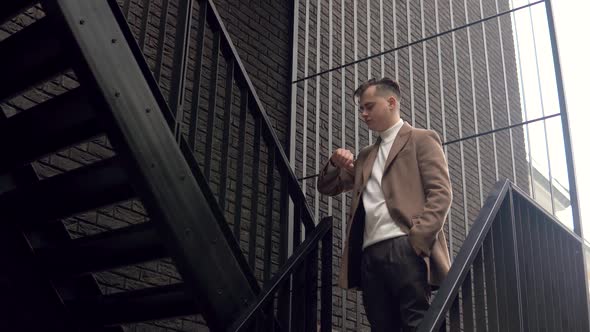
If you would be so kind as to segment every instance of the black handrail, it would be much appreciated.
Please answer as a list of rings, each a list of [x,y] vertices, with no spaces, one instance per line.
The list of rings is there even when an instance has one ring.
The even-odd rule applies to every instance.
[[[234,59],[238,77],[243,81],[250,97],[248,100],[255,117],[260,119],[263,131],[263,135],[273,144],[276,152],[276,163],[279,165],[281,174],[288,179],[290,192],[294,201],[297,202],[296,205],[300,204],[303,211],[302,221],[308,230],[314,229],[313,214],[306,201],[305,196],[300,186],[283,148],[264,108],[258,96],[251,80],[230,37],[212,0],[206,0],[208,8],[207,14],[208,22],[213,29],[218,28],[222,38],[221,39],[222,44],[221,49],[224,53],[227,52],[230,57]]]
[[[533,123],[542,121],[550,119],[556,117],[561,116],[561,112],[553,114],[530,120],[522,122],[499,128],[497,128],[487,131],[462,137],[457,139],[447,141],[442,143],[443,146],[454,144],[465,141],[504,131],[519,127],[525,126]],[[297,179],[300,181],[314,178],[319,176],[319,172],[318,174],[311,175]]]
[[[283,283],[289,280],[296,270],[310,255],[315,248],[317,248],[321,241],[326,241],[323,245],[331,250],[332,224],[332,217],[326,217],[321,221],[301,245],[298,246],[282,268],[278,271],[259,295],[256,301],[251,304],[248,308],[232,325],[228,331],[241,331],[248,326],[249,322],[255,317],[256,313],[264,309],[266,304],[279,289]],[[324,273],[322,284],[322,289],[330,289],[330,293],[322,294],[322,309],[324,309],[324,301],[329,301],[331,304],[331,274]],[[327,269],[331,267],[331,255],[327,255],[328,261],[322,260],[322,268]]]
[[[267,144],[275,153],[275,162],[282,177],[288,182],[287,188],[296,208],[302,210],[301,221],[307,231],[313,230],[315,226],[313,213],[308,204],[284,150],[241,59],[221,18],[212,0],[181,0],[182,10],[191,10],[193,2],[198,2],[200,11],[197,36],[197,55],[194,72],[193,104],[191,108],[188,143],[193,149],[196,132],[196,112],[198,112],[200,96],[198,92],[202,78],[203,55],[205,35],[205,18],[209,28],[213,33],[213,76],[217,77],[218,65],[217,58],[221,53],[232,65],[232,73],[240,92],[246,92],[247,109],[257,122],[260,122],[261,135],[265,138]],[[167,102],[170,106],[172,118],[167,118],[178,139],[180,123],[182,122],[181,107],[184,102],[184,92],[185,82],[188,75],[186,61],[173,61],[171,91]],[[186,47],[190,39],[191,21],[192,17],[188,15],[181,20],[176,28],[177,33],[174,43],[174,58],[187,60],[188,56]],[[160,27],[160,37],[158,41],[158,50],[163,47],[166,31],[166,23]],[[163,59],[158,55],[155,70],[157,79],[159,79]],[[209,110],[210,116],[217,105],[209,100]],[[164,14],[168,13],[168,5],[167,1],[162,8]],[[211,79],[210,92],[217,89],[217,84],[213,84]],[[140,41],[147,32],[140,31]],[[205,167],[205,175],[208,179],[208,167]],[[124,7],[128,5],[131,0],[125,0]],[[225,108],[231,107],[231,103],[226,103]],[[217,95],[212,93],[210,99]]]
[[[228,155],[230,120],[233,96],[240,97],[238,162],[233,237],[229,242],[235,252],[239,250],[242,210],[242,191],[244,172],[243,161],[245,154],[246,114],[254,124],[253,176],[246,186],[251,184],[250,216],[249,252],[246,259],[240,258],[239,263],[245,269],[250,283],[257,283],[252,277],[257,261],[256,250],[258,223],[258,186],[259,180],[266,179],[266,210],[264,266],[263,281],[266,285],[271,279],[271,245],[273,209],[273,197],[280,201],[281,249],[279,255],[279,266],[284,265],[287,258],[287,224],[289,196],[293,202],[295,215],[293,229],[293,249],[297,250],[299,243],[296,238],[303,223],[307,237],[316,230],[314,217],[282,147],[257,94],[215,6],[211,0],[198,0],[199,20],[197,24],[197,48],[194,72],[187,73],[187,43],[192,41],[188,37],[193,26],[192,15],[182,12],[183,19],[178,21],[173,58],[186,60],[172,62],[171,89],[168,100],[158,97],[159,104],[163,104],[164,116],[193,172],[195,178],[202,188],[214,214],[218,220],[227,222],[224,214],[228,168]],[[211,158],[214,124],[216,118],[218,74],[226,74],[224,87],[225,99],[223,106],[223,126],[221,151],[219,197],[215,197],[209,183],[212,167]],[[211,51],[208,111],[206,122],[205,159],[202,172],[196,158],[195,142],[199,109],[203,106],[199,102],[204,50]],[[279,296],[278,316],[284,323],[292,304],[302,299],[297,295],[291,299],[290,290],[282,287]],[[189,75],[193,77],[192,106],[184,107],[185,81]],[[326,305],[326,309],[322,308],[322,325],[331,324],[331,307]],[[158,88],[158,83],[153,78],[149,67],[142,66],[143,74],[152,78],[147,80],[152,89]],[[274,308],[264,307],[262,313],[269,325],[273,325]],[[273,196],[275,182],[274,173],[277,169],[280,174],[280,197]],[[183,110],[190,110],[187,138],[183,131]],[[184,11],[193,9],[192,0],[181,0],[178,7]],[[305,258],[305,262],[318,261],[313,249]],[[266,160],[266,177],[259,176],[258,171]],[[143,55],[139,45],[131,45],[136,56]],[[159,74],[163,60],[157,57],[155,72]],[[226,237],[233,235],[227,225],[221,225]],[[308,277],[295,273],[293,284]],[[227,65],[224,71],[219,68],[222,58]],[[306,292],[310,293],[310,304],[312,293],[311,286],[306,285]],[[207,39],[206,32],[212,32],[212,43]],[[322,270],[322,275],[331,270],[331,265]],[[166,35],[165,26],[160,28],[160,35]],[[331,244],[329,254],[321,255],[331,260]],[[139,39],[141,40],[146,31],[140,31]],[[307,312],[313,317],[311,305]],[[266,155],[261,142],[266,143]],[[167,12],[169,8],[162,8],[162,12]],[[258,293],[257,287],[253,284],[253,289]],[[232,87],[235,82],[237,89]]]
[[[562,287],[570,288],[572,293],[565,301],[573,301],[582,306],[577,313],[577,317],[572,316],[567,320],[538,323],[540,327],[552,329],[551,322],[556,330],[575,326],[576,331],[588,330],[588,316],[585,278],[583,274],[582,239],[568,229],[519,188],[507,180],[497,183],[487,199],[454,261],[450,271],[437,293],[419,328],[419,332],[437,332],[450,312],[451,330],[459,328],[461,318],[466,331],[476,326],[478,330],[487,324],[497,327],[523,331],[531,330],[535,320],[531,318],[540,309],[547,308],[561,296],[555,289]],[[536,282],[537,288],[554,289],[554,294],[542,295],[543,299],[534,298],[535,287],[528,293],[526,283]],[[555,261],[566,260],[561,270],[554,266],[548,266],[550,257]],[[559,273],[570,274],[569,284],[558,283]],[[528,262],[531,258],[545,255],[549,258],[542,261]],[[463,316],[460,315],[459,295],[463,304]],[[557,249],[550,249],[547,243],[556,244]]]
[[[489,230],[510,186],[508,181],[504,181],[496,184],[481,210],[476,221],[464,242],[458,254],[454,260],[452,267],[437,293],[435,298],[420,327],[419,331],[435,331],[435,327],[439,327],[444,319],[444,315],[450,310],[454,297],[457,293],[475,259],[476,254],[483,244],[483,239]]]

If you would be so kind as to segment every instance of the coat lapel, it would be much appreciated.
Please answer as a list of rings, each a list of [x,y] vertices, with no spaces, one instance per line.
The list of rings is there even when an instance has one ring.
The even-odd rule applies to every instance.
[[[389,152],[388,157],[385,164],[383,174],[385,174],[395,158],[407,143],[410,136],[412,127],[408,124],[404,122],[404,123],[393,143]]]

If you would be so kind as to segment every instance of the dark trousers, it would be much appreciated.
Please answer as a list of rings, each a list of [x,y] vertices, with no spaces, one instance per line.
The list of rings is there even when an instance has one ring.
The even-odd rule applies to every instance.
[[[361,284],[364,306],[372,331],[381,332],[415,331],[429,307],[430,287],[427,282],[427,271],[426,264],[421,257],[417,256],[410,244],[407,236],[399,237],[379,242],[364,249],[361,264]]]

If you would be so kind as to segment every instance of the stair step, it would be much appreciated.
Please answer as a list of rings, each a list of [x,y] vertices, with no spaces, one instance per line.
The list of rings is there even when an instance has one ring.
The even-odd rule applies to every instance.
[[[113,157],[75,170],[46,179],[34,184],[19,187],[0,195],[0,209],[4,219],[10,218],[17,221],[21,227],[31,227],[37,224],[69,216],[132,198],[134,193],[128,181],[127,175],[120,166],[118,157]]]
[[[180,283],[172,285],[148,288],[144,289],[99,296],[94,298],[67,301],[66,305],[74,311],[78,317],[92,325],[106,326],[133,323],[177,317],[197,314],[200,311],[195,302],[189,295],[184,284]]]
[[[40,158],[55,151],[71,146],[82,141],[90,139],[100,134],[101,130],[95,109],[88,101],[87,95],[82,88],[77,88],[20,113],[0,123],[0,150],[4,156],[0,161],[0,173]]]
[[[58,247],[50,247],[35,249],[36,254],[50,275],[60,278],[69,277],[95,272],[103,271],[163,258],[168,256],[165,250],[151,221],[91,236],[77,239],[62,244]]]
[[[66,52],[66,47],[63,40],[65,34],[60,30],[61,25],[47,18],[43,18],[0,42],[0,53],[2,57],[0,64],[0,72],[2,76],[0,82],[0,101],[8,98],[26,89],[55,76],[65,71],[69,66],[72,50]]]
[[[0,1],[0,24],[16,16],[25,10],[33,5],[37,1],[29,0],[12,0],[8,1]]]

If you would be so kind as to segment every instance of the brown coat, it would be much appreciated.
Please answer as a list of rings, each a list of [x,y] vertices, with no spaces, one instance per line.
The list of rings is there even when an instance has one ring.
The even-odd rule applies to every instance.
[[[382,188],[388,210],[392,218],[409,237],[410,242],[417,254],[423,257],[428,268],[428,280],[431,285],[438,286],[447,274],[450,267],[450,260],[445,237],[442,228],[451,204],[452,194],[447,165],[439,136],[433,131],[413,128],[405,122],[391,147],[384,169],[382,181]],[[362,194],[366,185],[378,151],[378,142],[361,150],[355,162],[354,172],[334,167],[328,162],[322,171],[318,180],[317,188],[320,193],[333,196],[351,190],[353,194],[347,229],[347,237],[342,260],[340,279],[340,286],[344,288],[358,288],[360,284],[360,261],[361,257],[365,215],[362,205]]]

